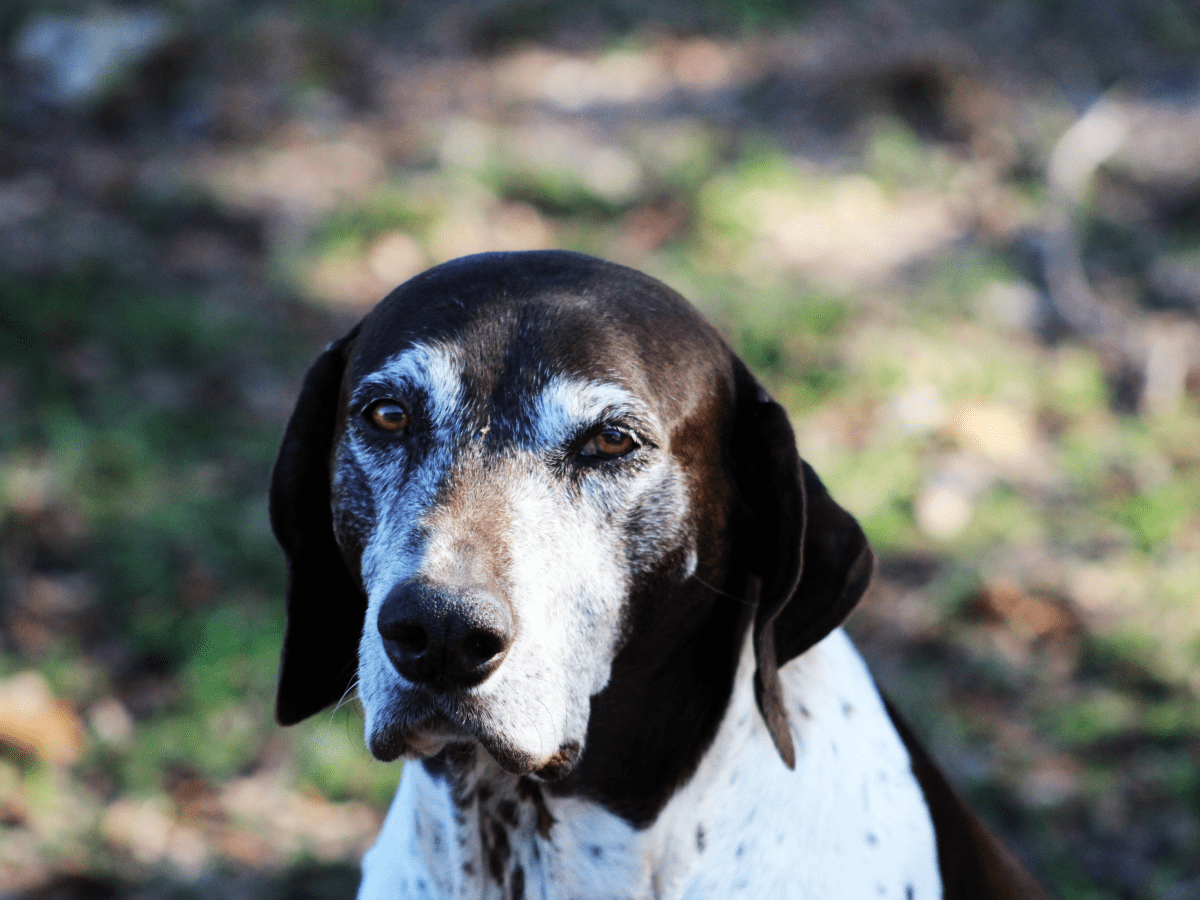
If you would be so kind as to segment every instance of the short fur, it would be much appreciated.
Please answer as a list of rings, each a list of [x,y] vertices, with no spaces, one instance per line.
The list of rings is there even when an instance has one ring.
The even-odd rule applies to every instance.
[[[313,364],[285,436],[271,486],[272,524],[289,561],[288,617],[277,702],[280,723],[298,722],[358,686],[369,749],[380,759],[410,758],[380,840],[365,860],[361,897],[724,897],[837,898],[855,896],[998,898],[1044,896],[952,792],[879,695],[840,626],[868,586],[872,556],[863,533],[798,455],[788,419],[719,336],[677,293],[639,272],[576,254],[543,251],[472,256],[436,267],[401,286]],[[407,424],[393,432],[371,425],[370,411],[378,401],[403,406]],[[486,639],[486,667],[457,642],[469,627]],[[594,449],[615,434],[630,438],[613,453]],[[428,651],[418,672],[405,660]]]

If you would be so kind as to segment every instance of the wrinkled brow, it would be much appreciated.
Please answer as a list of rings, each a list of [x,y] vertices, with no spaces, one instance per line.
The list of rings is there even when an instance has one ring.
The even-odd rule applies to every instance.
[[[580,428],[608,421],[621,422],[640,432],[644,438],[656,437],[661,431],[660,423],[643,401],[624,387],[611,382],[564,377],[560,376],[551,380],[535,399],[533,419],[537,440],[544,445],[560,443],[575,434]]]
[[[351,395],[351,405],[356,407],[382,395],[420,390],[425,394],[433,422],[437,426],[447,426],[463,400],[463,387],[461,359],[457,348],[439,344],[416,344],[390,357],[381,367],[362,378]]]

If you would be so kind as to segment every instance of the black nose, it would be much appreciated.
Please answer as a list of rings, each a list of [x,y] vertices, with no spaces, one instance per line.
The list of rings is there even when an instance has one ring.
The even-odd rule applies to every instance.
[[[476,685],[488,677],[501,663],[513,637],[513,619],[508,605],[485,590],[452,591],[420,582],[405,582],[395,587],[381,605],[377,623],[386,652],[400,674],[411,682],[445,690]]]

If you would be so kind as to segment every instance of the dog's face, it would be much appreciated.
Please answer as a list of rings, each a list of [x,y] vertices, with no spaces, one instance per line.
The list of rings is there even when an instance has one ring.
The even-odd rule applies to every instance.
[[[762,478],[772,459],[747,462],[745,423],[762,424],[763,394],[748,419],[746,392],[758,390],[714,330],[678,295],[644,275],[574,254],[532,253],[474,256],[433,269],[396,290],[314,367],[284,443],[272,490],[272,519],[291,560],[290,621],[280,693],[280,719],[296,720],[337,697],[307,668],[333,670],[313,654],[345,655],[346,638],[334,636],[333,650],[313,650],[322,628],[309,620],[312,604],[341,605],[328,626],[332,633],[358,621],[357,678],[369,748],[379,759],[437,754],[447,743],[478,742],[509,772],[560,777],[574,767],[586,745],[592,699],[607,686],[617,654],[640,642],[667,656],[686,643],[713,603],[740,601],[727,596],[733,575],[765,567],[739,563],[735,534],[748,506],[772,504],[771,522],[798,517],[793,563],[775,592],[794,593],[803,533],[804,486],[795,461],[790,479]],[[797,513],[786,498],[759,497],[796,482]],[[775,572],[758,572],[763,581],[780,581]]]
[[[723,435],[697,433],[729,426],[713,415],[732,391],[729,374],[698,366],[696,358],[722,359],[714,336],[694,328],[653,343],[623,319],[640,314],[616,300],[600,315],[592,304],[565,303],[562,290],[530,291],[517,308],[489,291],[465,309],[453,282],[444,288],[403,292],[363,324],[350,357],[331,468],[334,530],[344,558],[359,579],[369,602],[359,651],[358,690],[365,710],[367,745],[382,760],[410,751],[428,756],[448,741],[476,739],[512,773],[570,767],[584,744],[591,696],[604,688],[639,588],[687,581],[699,566],[694,510],[701,503],[694,468],[718,468]],[[439,643],[442,660],[413,659],[423,640]]]

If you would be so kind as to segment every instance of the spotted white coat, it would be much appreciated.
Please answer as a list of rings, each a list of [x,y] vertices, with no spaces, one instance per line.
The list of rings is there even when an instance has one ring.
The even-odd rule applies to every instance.
[[[785,768],[756,708],[752,690],[753,657],[748,651],[742,655],[733,696],[714,742],[693,777],[679,789],[648,829],[640,830],[585,799],[545,797],[544,804],[556,823],[544,835],[531,805],[518,806],[516,824],[506,831],[514,864],[500,878],[488,871],[487,822],[518,782],[478,754],[472,800],[464,805],[449,782],[409,763],[378,841],[365,857],[359,900],[415,900],[524,897],[530,900],[686,900],[744,898],[780,900],[845,900],[851,898],[934,900],[942,896],[933,825],[908,757],[862,660],[843,631],[838,630],[780,670],[797,748],[795,770]],[[512,871],[521,869],[521,885],[514,891]]]

